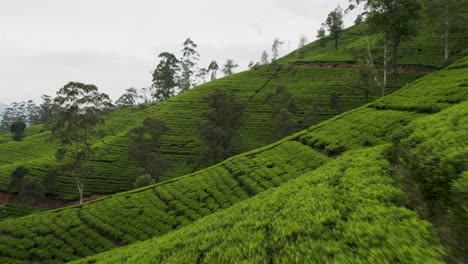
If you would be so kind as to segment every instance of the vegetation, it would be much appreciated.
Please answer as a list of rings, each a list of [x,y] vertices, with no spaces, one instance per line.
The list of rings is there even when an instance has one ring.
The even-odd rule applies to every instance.
[[[386,169],[389,165],[382,153],[382,146],[378,148],[354,151],[274,190],[267,192],[227,209],[203,218],[192,225],[182,228],[163,236],[76,262],[77,263],[114,263],[118,262],[135,263],[183,263],[195,260],[208,263],[237,262],[279,262],[283,263],[296,262],[302,263],[309,262],[325,263],[329,262],[350,263],[361,262],[442,263],[442,251],[432,233],[428,223],[419,219],[416,213],[404,207],[404,195],[395,185],[392,177]]]
[[[96,126],[104,122],[101,116],[102,112],[108,107],[112,107],[108,95],[98,92],[97,86],[75,82],[70,82],[58,91],[55,100],[61,109],[57,118],[51,126],[52,136],[60,141],[61,147],[57,150],[56,156],[59,161],[67,158],[71,159],[71,168],[79,193],[79,200],[82,204],[86,176],[87,176],[89,168],[87,164],[89,157],[93,155],[95,151],[91,142],[92,137],[99,136],[99,132],[95,130]]]
[[[10,127],[10,131],[13,135],[12,139],[15,141],[20,141],[25,137],[24,133],[26,128],[26,124],[21,120],[17,120],[12,123]]]
[[[202,164],[208,160],[208,159],[213,158],[214,162],[216,163],[227,158],[233,147],[233,140],[238,134],[238,130],[244,121],[244,113],[246,106],[245,102],[241,101],[235,94],[219,90],[216,90],[207,97],[205,99],[210,109],[205,115],[206,121],[198,122],[198,129],[199,135],[205,145],[200,150],[199,158]]]
[[[168,262],[199,256],[209,261],[258,257],[257,261],[282,260],[310,257],[325,262],[330,258],[369,261],[376,259],[405,262],[441,262],[443,254],[431,227],[406,208],[406,197],[399,187],[399,178],[392,174],[395,169],[390,161],[395,160],[390,143],[408,125],[422,117],[431,117],[432,112],[408,111],[393,105],[404,94],[408,106],[414,98],[414,106],[408,109],[416,109],[423,94],[428,102],[437,102],[451,94],[454,103],[441,103],[439,108],[465,116],[468,108],[460,103],[468,98],[463,90],[467,59],[448,69],[434,73],[399,91],[374,103],[340,115],[276,143],[229,159],[213,167],[170,181],[87,203],[79,207],[71,207],[1,222],[2,257],[4,261],[33,259],[38,262],[67,261],[90,255],[123,245],[155,237],[147,242],[86,260],[124,260],[128,251],[140,262],[140,256],[154,257],[154,262],[164,258]],[[245,199],[276,186],[281,186],[253,199]],[[342,155],[335,160],[322,154]],[[430,92],[432,83],[438,86],[437,92]],[[375,108],[384,101],[388,109]],[[424,128],[414,125],[414,132]],[[458,191],[462,182],[454,185]],[[307,256],[300,249],[308,250]],[[296,182],[290,180],[299,177]]]
[[[149,117],[143,121],[143,125],[135,128],[129,131],[133,138],[133,144],[129,147],[128,154],[130,158],[136,160],[156,182],[160,182],[160,177],[169,165],[168,161],[160,150],[160,140],[161,136],[165,135],[170,131],[170,127],[162,121],[156,118]]]

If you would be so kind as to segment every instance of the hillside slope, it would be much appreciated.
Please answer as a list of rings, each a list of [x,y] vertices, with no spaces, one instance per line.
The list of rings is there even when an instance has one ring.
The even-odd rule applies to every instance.
[[[274,92],[278,86],[285,86],[293,94],[299,109],[298,119],[300,124],[299,130],[306,128],[302,123],[306,112],[315,103],[322,121],[340,113],[330,105],[330,94],[335,91],[341,98],[344,110],[353,109],[366,103],[363,95],[353,93],[346,88],[346,74],[353,70],[342,66],[345,54],[346,63],[353,63],[352,54],[356,48],[365,48],[365,42],[358,26],[343,31],[339,52],[334,52],[334,48],[326,43],[323,46],[319,40],[307,46],[306,58],[302,61],[325,62],[332,65],[325,67],[306,65],[297,62],[292,54],[280,59],[276,65],[270,65],[247,71],[204,84],[164,102],[142,110],[137,108],[121,110],[109,115],[104,128],[109,135],[95,145],[99,148],[97,157],[90,162],[93,172],[87,180],[86,194],[107,193],[131,189],[135,178],[142,173],[141,169],[126,156],[129,140],[126,134],[130,129],[140,124],[147,116],[155,116],[167,122],[172,128],[171,134],[162,137],[162,150],[170,161],[171,167],[161,179],[166,180],[192,172],[198,168],[197,164],[187,164],[188,160],[197,155],[197,149],[200,145],[195,124],[201,117],[206,106],[202,99],[214,89],[232,90],[244,100],[248,102],[247,119],[240,131],[242,140],[234,143],[236,147],[233,155],[263,146],[278,139],[273,127],[270,106],[265,101],[267,94]],[[58,165],[54,158],[55,147],[52,142],[47,141],[48,135],[46,131],[27,138],[21,142],[12,142],[7,140],[8,134],[0,137],[0,190],[7,191],[11,173],[18,165],[27,165],[35,176],[45,177],[47,171]],[[75,199],[77,194],[73,180],[65,175],[59,175],[56,180],[56,188],[52,193],[62,199]],[[415,70],[401,72],[398,86],[402,87],[429,72],[425,69],[421,71],[417,68]],[[434,47],[417,54],[431,60],[436,60],[441,56],[434,51]],[[409,68],[417,62],[416,54],[408,53],[405,62]],[[412,43],[417,46],[426,44],[427,40],[423,38],[416,38]],[[372,91],[371,100],[378,98],[380,91]],[[454,52],[461,53],[462,46],[458,45],[454,48]],[[323,58],[313,57],[319,53]]]
[[[468,98],[467,58],[446,70],[438,71],[395,93],[376,102],[338,116],[271,145],[231,158],[220,164],[190,175],[138,190],[115,195],[79,206],[70,207],[0,222],[1,259],[5,261],[30,260],[38,262],[59,262],[87,256],[154,236],[161,236],[178,227],[187,226],[188,230],[192,227],[191,223],[212,213],[228,207],[270,188],[305,174],[323,177],[326,184],[343,188],[343,192],[349,191],[359,185],[364,191],[351,192],[359,202],[369,197],[370,201],[362,206],[377,206],[385,212],[390,209],[389,221],[396,221],[395,232],[376,232],[377,237],[387,240],[394,236],[400,236],[406,243],[412,239],[402,236],[408,226],[398,223],[401,215],[407,215],[410,226],[421,225],[421,229],[408,232],[408,236],[416,236],[421,243],[416,246],[415,257],[419,255],[440,259],[440,252],[427,226],[418,220],[416,214],[401,208],[403,194],[394,186],[395,182],[382,176],[388,175],[389,163],[383,160],[370,168],[364,160],[365,155],[381,161],[384,147],[378,147],[373,150],[369,147],[384,146],[393,140],[389,136],[399,131],[413,121],[431,115],[440,110],[457,106],[464,114],[468,109],[465,102]],[[328,181],[327,176],[319,176],[335,166],[341,168],[348,163],[356,162],[356,168],[350,168],[350,180],[359,175],[369,175],[370,180],[383,183],[378,189],[364,189],[369,183],[357,181],[341,186],[339,182]],[[355,154],[345,154],[346,158],[333,160],[323,155],[335,156],[344,152],[365,149]],[[314,183],[310,190],[300,195],[314,195]],[[315,174],[314,170],[323,164],[328,167]],[[342,171],[338,169],[331,177],[337,179]],[[388,188],[389,192],[380,194],[380,187]],[[427,111],[425,104],[438,106]],[[359,209],[345,203],[351,211]],[[393,247],[400,242],[392,242],[389,246]],[[418,99],[424,96],[424,104]],[[351,245],[358,251],[360,246]],[[220,213],[229,215],[228,210]],[[255,204],[261,204],[259,199]]]

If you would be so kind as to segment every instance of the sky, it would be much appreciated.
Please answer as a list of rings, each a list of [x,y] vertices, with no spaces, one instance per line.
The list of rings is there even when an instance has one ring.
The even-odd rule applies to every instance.
[[[220,65],[227,59],[232,59],[239,64],[238,72],[247,69],[248,61],[259,61],[263,50],[270,52],[273,39],[278,38],[285,43],[280,50],[280,55],[285,55],[296,48],[300,35],[306,35],[309,41],[313,41],[321,23],[325,21],[327,14],[339,5],[345,7],[349,0],[170,0],[73,0],[26,0],[0,1],[0,102],[9,104],[15,101],[33,100],[39,102],[42,94],[55,95],[56,91],[70,81],[96,84],[100,91],[109,94],[115,101],[128,87],[142,88],[151,86],[151,74],[158,62],[157,55],[165,50],[179,57],[183,41],[189,37],[198,45],[201,67],[207,67],[211,60],[216,60]],[[351,26],[355,17],[351,14],[345,17],[345,26]]]

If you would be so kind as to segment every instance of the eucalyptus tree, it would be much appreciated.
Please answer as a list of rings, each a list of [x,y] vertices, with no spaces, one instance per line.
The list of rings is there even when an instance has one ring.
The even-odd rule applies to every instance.
[[[303,59],[305,56],[305,46],[307,42],[307,37],[305,35],[301,35],[299,41],[299,43],[297,51],[297,58],[299,59]]]
[[[267,52],[265,51],[263,51],[261,57],[260,63],[263,65],[265,65],[269,64],[269,56]]]
[[[228,76],[233,74],[234,73],[233,69],[238,67],[238,64],[235,63],[234,60],[230,59],[228,59],[223,66],[222,72],[223,72],[225,76]]]
[[[179,61],[180,61],[180,65],[181,71],[179,82],[179,88],[181,92],[186,91],[197,85],[196,84],[195,75],[198,70],[197,68],[197,64],[199,60],[199,55],[196,50],[197,46],[189,37],[183,42],[182,56]]]
[[[174,54],[168,52],[164,52],[157,56],[161,59],[159,63],[153,73],[153,82],[152,87],[154,90],[153,96],[157,102],[163,101],[175,95],[175,90],[179,82],[178,79],[178,73],[180,69],[179,65],[179,61]]]
[[[89,171],[88,161],[95,153],[95,149],[92,145],[93,139],[97,139],[102,133],[96,129],[97,125],[105,123],[102,115],[107,109],[113,107],[108,95],[104,93],[100,93],[95,85],[76,82],[69,82],[58,91],[54,101],[60,108],[56,119],[52,122],[50,126],[52,134],[52,138],[59,141],[60,145],[56,152],[56,158],[65,162],[70,169],[78,190],[80,204],[82,204],[85,185],[85,181]]]
[[[451,42],[450,35],[452,31],[456,28],[456,26],[465,22],[463,18],[463,12],[467,12],[463,7],[463,0],[428,0],[424,1],[425,7],[425,11],[428,15],[429,19],[429,22],[433,25],[434,31],[441,39],[443,43],[444,57],[444,61],[447,62],[449,58]]]
[[[329,33],[333,38],[335,42],[335,51],[339,50],[338,49],[338,41],[339,35],[343,29],[344,25],[343,20],[343,9],[339,6],[329,13],[325,22],[325,25],[328,30]]]
[[[210,76],[211,81],[216,80],[217,76],[217,72],[219,69],[219,67],[216,61],[214,60],[212,61],[211,61],[207,69],[208,69],[208,72],[211,73]]]
[[[138,94],[138,90],[132,87],[127,89],[126,89],[124,94],[119,97],[115,103],[116,108],[120,108],[132,106],[136,105],[138,99],[142,97]]]
[[[403,38],[416,34],[418,27],[419,12],[421,8],[421,6],[418,0],[350,0],[351,3],[349,8],[354,9],[357,5],[364,4],[364,11],[359,17],[365,17],[365,20],[373,31],[382,32],[384,36],[384,38],[389,40],[391,44],[392,54],[393,78],[393,89],[396,90],[397,76],[397,71],[398,49]]]
[[[285,43],[277,38],[275,38],[272,45],[272,62],[275,62],[277,59],[279,55],[279,51],[280,47]]]

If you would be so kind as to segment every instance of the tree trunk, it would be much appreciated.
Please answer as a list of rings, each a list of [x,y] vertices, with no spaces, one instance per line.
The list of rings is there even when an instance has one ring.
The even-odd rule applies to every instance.
[[[373,64],[373,60],[371,52],[370,44],[369,43],[368,36],[366,33],[365,37],[366,43],[367,44],[369,59],[372,66]]]
[[[387,80],[387,62],[388,58],[387,57],[388,51],[388,47],[386,39],[384,37],[384,74],[383,78],[382,93],[382,97],[385,96],[385,91]]]
[[[338,49],[338,33],[335,33],[335,51],[339,50]]]
[[[445,27],[444,38],[445,42],[444,57],[445,62],[447,62],[449,54],[449,45],[448,41],[449,29],[450,24],[449,21],[448,12],[449,6],[448,1],[446,6],[445,13]]]
[[[77,186],[79,193],[79,200],[80,206],[83,202],[83,199],[84,185],[80,179],[78,178],[76,178]]]
[[[396,91],[397,79],[397,61],[398,53],[397,55],[399,43],[399,37],[397,36],[393,36],[392,56],[393,72],[392,77],[393,84],[393,88],[392,86],[393,91]]]

